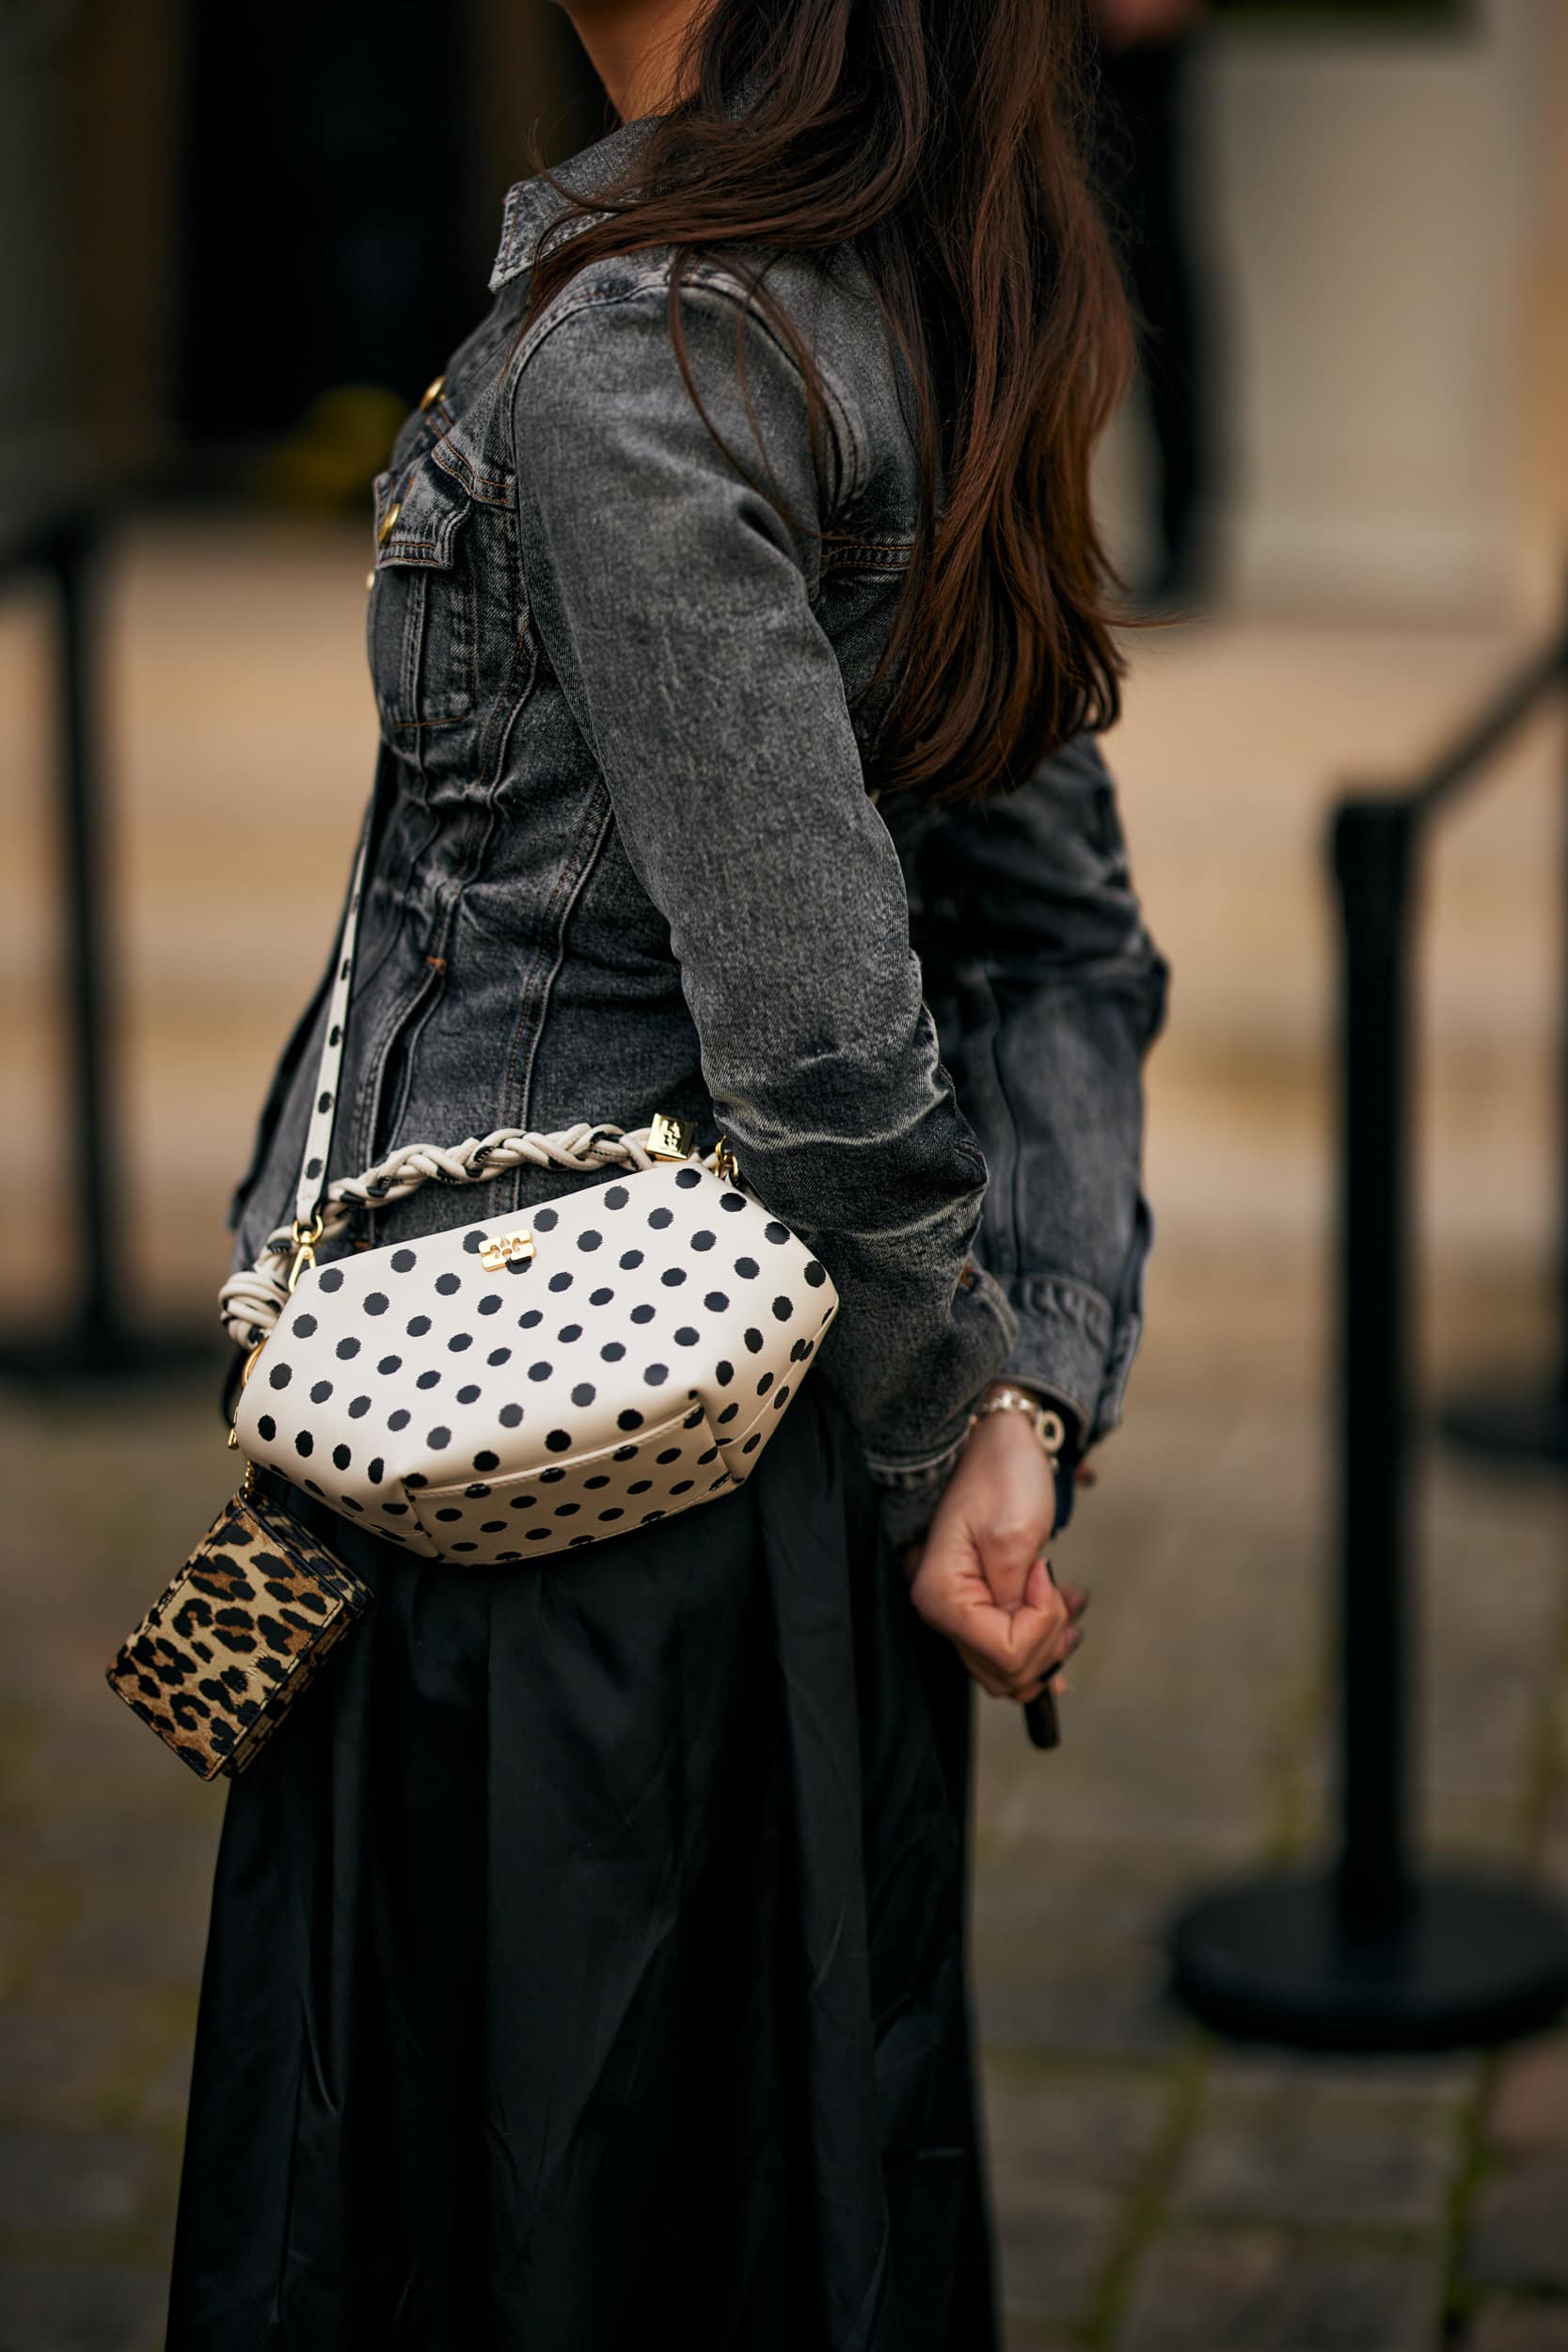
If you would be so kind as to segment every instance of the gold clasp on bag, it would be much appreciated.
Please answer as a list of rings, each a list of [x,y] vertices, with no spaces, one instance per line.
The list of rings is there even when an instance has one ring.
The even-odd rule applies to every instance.
[[[715,1174],[722,1180],[733,1183],[738,1179],[739,1171],[737,1163],[725,1136],[721,1136],[715,1151],[713,1163]]]
[[[487,1270],[496,1272],[510,1264],[530,1262],[535,1255],[535,1247],[531,1232],[524,1231],[489,1238],[482,1246],[478,1253],[481,1264]]]
[[[663,1160],[684,1160],[690,1156],[696,1138],[696,1123],[681,1120],[670,1114],[659,1112],[654,1115],[649,1124],[649,1139],[646,1147],[649,1157]]]
[[[314,1245],[322,1238],[323,1219],[318,1215],[308,1227],[302,1227],[297,1218],[292,1224],[292,1240],[294,1253],[287,1279],[287,1290],[292,1296],[303,1273],[315,1267]]]

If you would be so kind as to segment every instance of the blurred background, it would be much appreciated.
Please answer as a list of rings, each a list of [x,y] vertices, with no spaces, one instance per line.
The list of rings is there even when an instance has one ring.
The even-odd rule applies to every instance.
[[[1337,1343],[1337,927],[1324,830],[1342,790],[1408,786],[1544,649],[1517,725],[1422,836],[1414,893],[1412,1184],[1396,1205],[1412,1275],[1411,1651],[1419,1667],[1412,1811],[1423,1853],[1475,1858],[1568,1892],[1568,1486],[1562,1475],[1565,850],[1568,541],[1568,14],[1558,0],[1240,0],[1228,7],[1105,0],[1098,165],[1147,330],[1141,380],[1104,453],[1102,497],[1138,604],[1125,720],[1108,745],[1149,925],[1174,965],[1171,1021],[1150,1061],[1147,1183],[1160,1226],[1129,1407],[1058,1554],[1097,1598],[1058,1755],[1035,1755],[1010,1709],[985,1708],[974,1943],[1012,2352],[1568,2352],[1568,2040],[1434,2057],[1307,2058],[1212,2033],[1167,1997],[1163,1935],[1175,1910],[1217,1877],[1328,1851],[1333,1838],[1341,1358]],[[607,128],[603,101],[561,14],[539,0],[335,0],[301,28],[284,10],[150,0],[5,0],[0,8],[0,1318],[5,1497],[0,1609],[0,2352],[152,2352],[160,2316],[218,1791],[194,1784],[103,1690],[101,1671],[228,1490],[212,1297],[228,1258],[223,1216],[278,1043],[320,969],[371,772],[375,732],[361,641],[370,482],[400,418],[483,309],[506,186]],[[86,1124],[81,1018],[96,1008],[87,1063],[103,1125]]]

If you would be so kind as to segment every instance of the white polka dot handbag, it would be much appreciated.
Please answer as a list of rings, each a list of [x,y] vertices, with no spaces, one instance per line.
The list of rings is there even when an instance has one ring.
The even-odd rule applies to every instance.
[[[220,1303],[230,1336],[250,1351],[232,1437],[250,1463],[267,1466],[352,1520],[422,1556],[465,1565],[509,1563],[588,1545],[724,1495],[748,1478],[808,1368],[839,1302],[824,1266],[747,1188],[722,1143],[707,1162],[691,1156],[692,1130],[662,1116],[636,1133],[583,1124],[552,1136],[508,1129],[451,1149],[409,1146],[360,1177],[325,1184],[369,838],[369,825],[354,870],[293,1226],[274,1233],[254,1266],[225,1283]],[[385,1207],[427,1182],[477,1184],[521,1164],[614,1170],[613,1181],[577,1188],[543,1205],[317,1265],[314,1252],[362,1207]]]

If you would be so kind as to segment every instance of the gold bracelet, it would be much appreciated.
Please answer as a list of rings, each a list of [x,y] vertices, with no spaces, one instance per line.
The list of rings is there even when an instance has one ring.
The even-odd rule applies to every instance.
[[[982,1417],[1000,1412],[1022,1412],[1029,1416],[1041,1448],[1054,1469],[1067,1440],[1067,1430],[1062,1416],[1031,1392],[1010,1385],[1003,1385],[995,1389],[968,1417],[971,1430]]]

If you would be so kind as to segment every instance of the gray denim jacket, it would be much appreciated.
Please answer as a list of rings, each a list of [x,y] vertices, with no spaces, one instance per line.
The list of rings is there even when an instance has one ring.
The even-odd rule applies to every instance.
[[[1151,1222],[1140,1184],[1141,1056],[1163,1020],[1167,968],[1140,920],[1111,787],[1093,741],[1082,739],[986,810],[873,804],[861,755],[876,713],[860,699],[881,653],[916,526],[917,468],[869,283],[847,248],[826,273],[786,257],[768,279],[819,358],[831,393],[831,478],[817,483],[798,370],[721,264],[700,266],[681,299],[690,362],[711,421],[753,479],[726,457],[681,382],[667,318],[667,254],[594,263],[517,340],[534,245],[561,204],[543,177],[512,189],[486,315],[402,431],[376,490],[368,645],[382,737],[383,821],[363,917],[330,1175],[356,1171],[399,1144],[592,1120],[636,1126],[662,1108],[728,1136],[746,1179],[829,1264],[844,1304],[820,1362],[860,1433],[895,1536],[925,1524],[982,1387],[1006,1372],[1060,1399],[1086,1444],[1115,1426],[1138,1335]],[[239,1264],[289,1213],[325,1009],[319,993],[284,1052],[233,1210]],[[473,1204],[431,1186],[375,1218],[376,1242],[442,1228]],[[488,1188],[487,1212],[527,1207],[572,1180],[531,1169]],[[561,176],[586,191],[640,135],[633,122],[575,159]]]

